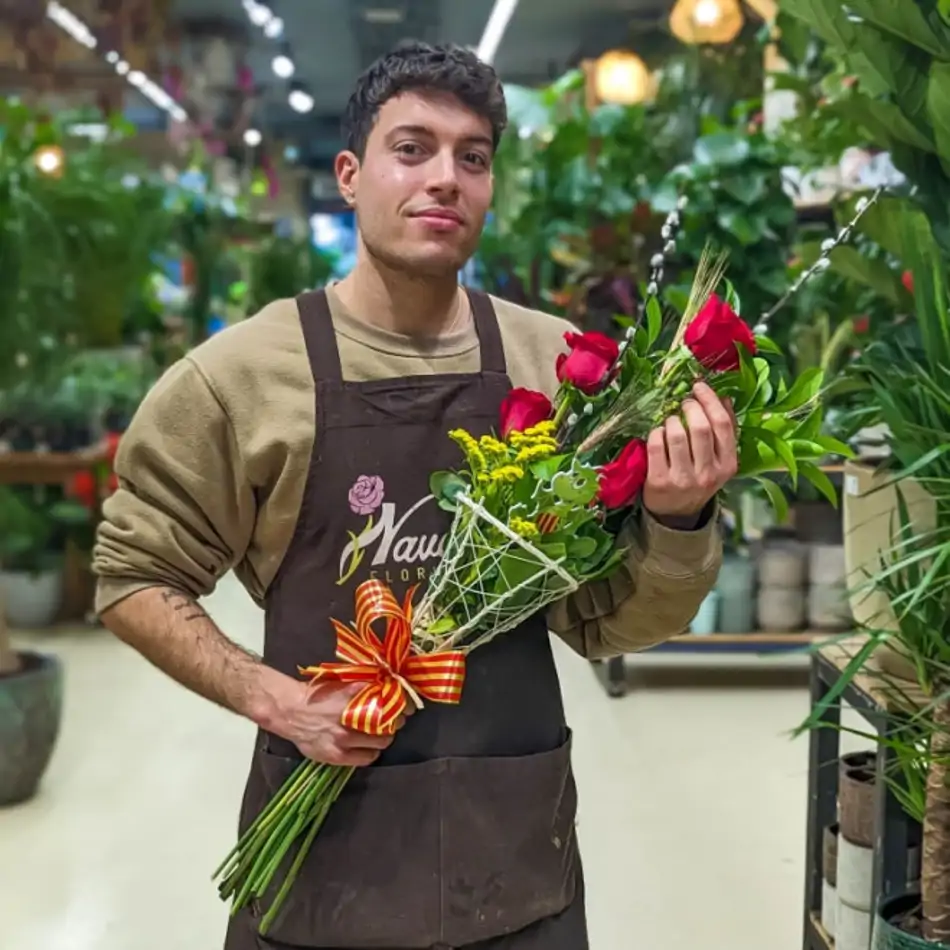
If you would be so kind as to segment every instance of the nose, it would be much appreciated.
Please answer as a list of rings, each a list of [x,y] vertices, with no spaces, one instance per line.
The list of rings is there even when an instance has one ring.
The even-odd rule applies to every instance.
[[[459,184],[456,157],[452,149],[442,149],[432,159],[430,165],[430,175],[427,190],[429,194],[436,195],[443,197],[457,195],[459,191]]]

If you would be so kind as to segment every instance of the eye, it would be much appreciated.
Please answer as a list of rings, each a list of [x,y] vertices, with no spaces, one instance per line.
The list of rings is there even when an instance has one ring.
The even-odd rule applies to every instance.
[[[482,168],[487,168],[489,164],[488,159],[480,153],[476,152],[470,152],[465,155],[465,161],[476,165]]]
[[[418,143],[412,142],[404,142],[398,144],[395,149],[397,153],[410,157],[418,157],[422,155],[422,148]]]

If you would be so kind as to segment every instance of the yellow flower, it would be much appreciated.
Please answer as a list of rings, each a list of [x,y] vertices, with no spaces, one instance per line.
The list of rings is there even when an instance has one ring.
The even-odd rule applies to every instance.
[[[449,437],[459,445],[465,453],[473,470],[485,469],[487,465],[484,453],[481,450],[477,441],[466,431],[462,429],[455,429],[448,432]]]
[[[479,442],[480,448],[488,455],[506,459],[508,454],[508,447],[502,442],[490,435],[486,435],[481,438]]]
[[[525,430],[525,435],[530,437],[542,436],[549,437],[553,436],[556,431],[556,425],[553,420],[545,420]]]
[[[515,465],[505,465],[496,469],[490,473],[491,480],[495,482],[516,482],[524,477],[524,470],[521,466]]]
[[[529,463],[533,461],[550,457],[555,450],[555,446],[545,444],[527,445],[520,449],[515,457],[515,463]]]
[[[538,537],[540,533],[538,527],[532,522],[516,517],[512,517],[510,523],[510,528],[518,535],[525,538],[531,538]]]

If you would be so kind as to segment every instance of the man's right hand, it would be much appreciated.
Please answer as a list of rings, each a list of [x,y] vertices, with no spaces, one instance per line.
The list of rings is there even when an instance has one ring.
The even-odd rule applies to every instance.
[[[350,700],[363,689],[363,684],[342,684],[330,681],[312,686],[271,670],[267,690],[274,704],[275,710],[273,721],[263,725],[266,729],[293,743],[305,757],[317,762],[343,766],[368,766],[393,742],[393,736],[373,736],[345,727],[341,722],[342,715]],[[401,719],[397,725],[401,727],[405,719]]]

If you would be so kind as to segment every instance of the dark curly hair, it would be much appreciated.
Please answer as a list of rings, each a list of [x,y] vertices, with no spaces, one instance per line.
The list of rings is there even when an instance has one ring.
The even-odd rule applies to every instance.
[[[407,90],[434,90],[451,94],[470,109],[490,122],[496,149],[507,122],[507,111],[502,85],[494,69],[467,49],[454,45],[434,46],[416,41],[409,41],[400,44],[371,65],[358,79],[345,111],[343,119],[343,137],[347,148],[362,159],[367,141],[380,109],[388,100]]]

